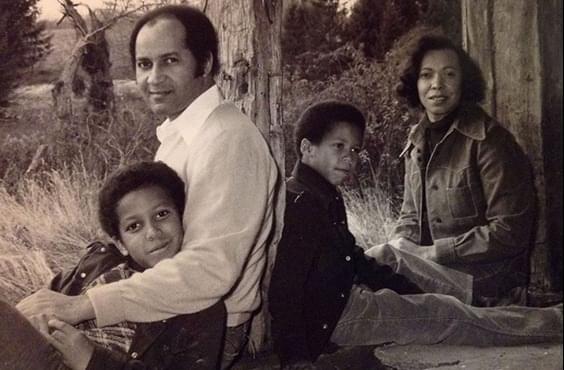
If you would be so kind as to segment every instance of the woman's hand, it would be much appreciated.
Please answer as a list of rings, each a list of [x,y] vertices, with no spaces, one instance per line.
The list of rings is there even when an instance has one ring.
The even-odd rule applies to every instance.
[[[431,261],[436,262],[437,256],[436,248],[434,245],[426,246],[422,246],[415,243],[404,237],[401,237],[387,242],[394,247],[405,252],[415,255],[423,259]]]
[[[66,323],[57,319],[52,319],[47,323],[52,332],[46,336],[47,340],[63,355],[63,362],[69,367],[74,370],[82,370],[86,369],[94,351],[94,345],[88,340],[86,336],[77,329]]]
[[[420,246],[408,239],[403,237],[399,237],[399,238],[391,240],[387,243],[398,249],[404,251],[412,252],[419,248]]]

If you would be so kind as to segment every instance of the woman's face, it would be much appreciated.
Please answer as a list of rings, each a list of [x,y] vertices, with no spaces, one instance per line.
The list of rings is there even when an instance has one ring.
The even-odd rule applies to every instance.
[[[441,119],[454,110],[458,105],[460,101],[461,93],[462,73],[459,60],[455,51],[448,49],[441,50],[432,50],[426,53],[422,60],[417,83],[419,99],[425,110],[430,121],[435,122]]]

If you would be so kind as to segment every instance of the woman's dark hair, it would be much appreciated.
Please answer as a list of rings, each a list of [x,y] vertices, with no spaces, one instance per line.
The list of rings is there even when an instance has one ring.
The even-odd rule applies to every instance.
[[[485,82],[481,70],[475,61],[460,47],[456,45],[449,39],[443,36],[423,36],[419,40],[400,76],[400,82],[396,88],[397,95],[406,100],[407,104],[412,107],[418,107],[421,105],[418,94],[417,83],[423,58],[429,51],[438,50],[452,50],[457,54],[461,69],[462,78],[461,89],[461,103],[480,103],[485,98]]]
[[[99,193],[98,198],[98,216],[102,229],[110,236],[120,240],[119,225],[119,220],[117,214],[117,207],[120,201],[124,196],[133,191],[152,186],[158,186],[163,190],[174,204],[180,216],[182,215],[185,207],[185,188],[184,183],[175,171],[162,162],[153,162],[145,161],[120,168],[109,176]]]
[[[295,138],[295,147],[298,158],[302,158],[302,154],[300,150],[300,143],[305,138],[315,144],[320,144],[325,135],[333,129],[338,124],[342,122],[350,124],[360,130],[361,136],[364,136],[366,125],[365,117],[360,110],[351,104],[337,101],[324,101],[310,106],[302,113],[295,126],[294,136]]]
[[[174,18],[181,22],[184,27],[186,35],[186,48],[188,48],[198,63],[197,74],[198,76],[203,74],[206,63],[211,55],[212,61],[212,65],[211,72],[212,76],[216,76],[220,68],[218,56],[218,37],[216,31],[208,17],[198,9],[191,6],[183,5],[170,5],[158,8],[148,12],[139,19],[133,29],[129,41],[129,51],[133,67],[135,68],[136,62],[136,53],[135,46],[137,37],[139,32],[144,25],[153,23],[157,18]]]

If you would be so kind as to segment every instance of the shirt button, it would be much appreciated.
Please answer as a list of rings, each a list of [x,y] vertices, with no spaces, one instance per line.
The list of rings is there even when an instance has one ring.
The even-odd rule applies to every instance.
[[[86,274],[87,273],[84,272],[80,273],[80,277],[83,278],[87,277],[86,276]]]
[[[345,294],[343,293],[341,293],[340,296],[341,298],[345,298]]]
[[[132,352],[131,354],[131,358],[136,359],[138,357],[138,353],[136,352]]]
[[[351,257],[350,256],[346,256],[345,259],[347,262],[351,261]]]
[[[106,248],[104,247],[103,247],[99,250],[103,253],[106,252]]]
[[[165,319],[161,321],[163,322],[161,323],[166,323],[168,321]]]
[[[328,328],[328,323],[327,325],[326,323],[322,325],[322,329],[325,330],[329,329]]]

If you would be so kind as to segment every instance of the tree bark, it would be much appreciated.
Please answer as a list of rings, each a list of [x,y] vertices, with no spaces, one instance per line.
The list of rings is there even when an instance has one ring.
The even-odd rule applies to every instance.
[[[538,214],[536,240],[531,261],[531,284],[549,290],[562,290],[562,284],[562,66],[562,0],[462,0],[463,29],[463,43],[469,54],[477,60],[484,74],[488,88],[485,108],[512,132],[529,157],[533,166],[538,202]]]
[[[113,89],[113,83],[110,72],[111,63],[108,44],[105,38],[105,30],[106,26],[99,21],[94,12],[90,11],[89,23],[79,14],[71,0],[60,0],[64,17],[68,17],[73,23],[76,33],[76,42],[71,55],[64,65],[62,72],[52,91],[53,99],[57,116],[62,119],[83,119],[82,115],[88,116],[92,113],[108,113],[113,114],[115,106],[115,99]]]
[[[243,112],[247,114],[256,125],[268,142],[281,174],[281,182],[284,177],[284,139],[281,122],[282,77],[281,72],[281,49],[280,36],[282,20],[282,0],[246,0],[214,1],[200,0],[199,6],[210,18],[218,31],[221,67],[217,82],[227,99],[238,105]],[[266,298],[276,249],[272,246],[268,252],[267,266],[262,286],[263,304],[261,310],[253,319],[251,333],[251,348],[258,350],[269,346],[269,322]],[[279,229],[281,232],[284,199],[279,199],[276,211]]]

